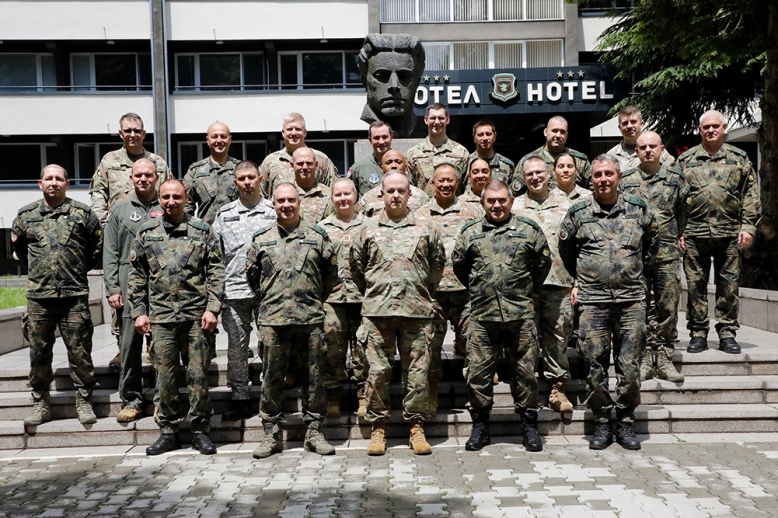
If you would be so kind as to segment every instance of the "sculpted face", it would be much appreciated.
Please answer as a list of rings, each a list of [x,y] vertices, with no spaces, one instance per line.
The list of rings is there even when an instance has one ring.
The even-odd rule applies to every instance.
[[[403,117],[410,110],[415,94],[414,62],[411,54],[386,51],[373,55],[368,61],[366,81],[367,101],[375,113],[387,118]]]

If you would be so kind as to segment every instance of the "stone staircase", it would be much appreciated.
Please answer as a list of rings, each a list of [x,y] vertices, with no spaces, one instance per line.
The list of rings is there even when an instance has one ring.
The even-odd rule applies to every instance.
[[[716,340],[710,340],[711,350],[695,355],[684,352],[689,339],[685,335],[673,359],[687,378],[683,385],[653,379],[643,383],[641,389],[642,403],[637,412],[636,432],[643,434],[725,432],[778,432],[778,334],[751,328],[741,328],[739,339],[744,352],[739,355],[728,355],[716,350]],[[117,392],[118,376],[106,366],[116,351],[109,325],[96,327],[93,354],[99,386],[92,397],[99,423],[83,426],[75,419],[74,394],[62,341],[55,344],[54,370],[51,397],[54,420],[37,427],[24,427],[23,420],[33,405],[26,385],[29,365],[28,350],[19,350],[0,356],[0,449],[134,445],[152,444],[160,432],[151,416],[132,423],[117,423],[114,418],[122,406]],[[461,374],[462,358],[454,356],[447,339],[444,364],[445,381],[440,384],[439,415],[424,427],[433,444],[440,438],[469,436],[471,424],[469,413],[464,408],[467,398],[465,384]],[[209,369],[209,383],[214,412],[211,436],[216,443],[258,442],[263,433],[259,417],[237,422],[221,421],[221,413],[229,408],[231,393],[226,384],[226,333],[220,332],[217,342],[218,355]],[[573,378],[568,385],[568,395],[576,406],[572,413],[561,415],[545,408],[540,413],[541,432],[545,435],[584,435],[592,432],[591,417],[584,404],[585,387],[583,362],[574,350],[568,350]],[[351,384],[344,391],[341,419],[325,421],[325,435],[337,446],[352,440],[369,438],[371,426],[356,419],[356,388]],[[508,385],[501,382],[496,388],[491,430],[493,436],[515,436],[521,433]],[[300,412],[300,388],[286,391],[287,424],[284,429],[286,441],[301,441],[305,433]],[[399,365],[396,365],[395,380],[391,387],[393,415],[388,437],[407,437],[408,427],[401,419],[402,388],[399,382]],[[154,374],[150,365],[144,365],[144,383],[145,415],[152,415]],[[258,408],[261,361],[254,357],[249,365],[252,381],[252,404]],[[540,381],[541,401],[546,402],[550,386]],[[188,441],[188,428],[182,429],[182,440]],[[616,382],[611,368],[611,387]],[[187,394],[182,382],[181,394]]]

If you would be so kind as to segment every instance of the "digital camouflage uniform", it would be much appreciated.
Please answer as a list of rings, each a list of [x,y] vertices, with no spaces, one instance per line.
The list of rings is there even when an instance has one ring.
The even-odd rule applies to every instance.
[[[201,328],[201,318],[206,310],[218,316],[224,292],[224,271],[218,239],[209,226],[200,219],[185,215],[184,221],[176,225],[160,217],[141,226],[130,253],[131,266],[128,283],[128,290],[133,320],[146,314],[151,322],[154,339],[154,362],[160,399],[157,420],[163,434],[177,433],[179,426],[185,419],[184,404],[179,397],[177,374],[180,368],[179,359],[185,364],[189,401],[188,419],[194,432],[209,433],[212,409],[208,391],[207,371],[210,361],[207,332]]]
[[[130,255],[135,238],[141,226],[149,221],[164,214],[155,195],[149,203],[141,203],[134,192],[129,197],[118,201],[111,208],[104,232],[103,259],[104,281],[108,296],[121,295],[123,304],[122,308],[117,309],[117,316],[122,321],[120,338],[121,358],[122,366],[119,381],[119,393],[125,408],[141,410],[143,405],[142,384],[142,352],[143,336],[136,332],[133,323],[128,288],[128,277],[130,269]]]
[[[640,160],[637,154],[635,147],[629,148],[625,147],[623,139],[621,142],[609,150],[607,154],[614,156],[618,160],[621,172],[623,172],[640,167]],[[675,160],[666,149],[662,151],[659,159],[661,164],[667,166],[673,165]]]
[[[478,217],[484,216],[484,210],[482,205],[480,196],[473,193],[469,186],[465,193],[461,194],[458,198],[459,203],[466,203],[475,209],[478,213]]]
[[[427,205],[423,206],[416,212],[417,216],[428,219],[436,226],[446,251],[446,265],[442,279],[434,295],[438,314],[434,322],[435,335],[431,345],[431,363],[429,375],[430,382],[437,383],[442,379],[442,348],[447,329],[447,324],[450,322],[455,334],[454,351],[461,356],[465,355],[469,309],[469,294],[466,287],[461,284],[454,274],[451,261],[451,257],[457,237],[465,224],[481,217],[478,211],[468,203],[461,203],[456,199],[447,209],[441,207],[433,196]]]
[[[217,213],[222,206],[237,199],[241,193],[234,182],[235,174],[235,168],[240,161],[229,156],[224,164],[218,164],[208,157],[190,165],[183,179],[186,186],[189,197],[185,210],[187,214],[198,217],[210,225],[214,222]]]
[[[566,354],[567,340],[572,328],[573,311],[570,298],[573,283],[573,279],[566,269],[559,254],[558,241],[558,230],[572,202],[563,194],[549,193],[548,198],[541,203],[534,201],[526,194],[516,198],[512,207],[514,214],[532,219],[540,226],[546,238],[551,256],[551,269],[538,293],[535,322],[539,336],[541,367],[540,374],[550,380],[562,379],[566,380],[570,379],[569,363]]]
[[[463,192],[467,177],[467,168],[470,154],[464,146],[448,138],[442,146],[436,148],[430,141],[428,136],[423,141],[410,148],[406,154],[410,181],[413,185],[424,191],[430,196],[434,195],[434,187],[432,183],[435,167],[440,164],[445,163],[451,164],[455,169],[460,183],[459,193]]]
[[[577,170],[576,183],[582,187],[587,188],[591,188],[591,164],[584,153],[565,147],[561,153],[552,153],[543,146],[522,157],[514,170],[513,181],[510,186],[515,196],[522,194],[527,190],[524,179],[523,170],[525,162],[532,156],[537,156],[544,159],[551,174],[549,182],[549,189],[553,190],[557,184],[555,175],[553,174],[554,168],[554,163],[559,154],[566,153],[572,156],[575,162]]]
[[[512,375],[511,391],[517,411],[535,411],[539,408],[537,382],[535,375],[538,358],[538,343],[533,302],[551,267],[551,259],[546,239],[537,223],[527,218],[511,215],[507,221],[496,224],[484,218],[471,222],[465,226],[457,239],[452,256],[454,273],[461,283],[469,289],[471,309],[467,350],[469,366],[467,380],[469,410],[474,413],[488,413],[493,405],[493,379],[498,361],[505,358]]]
[[[283,384],[291,354],[295,355],[299,366],[308,366],[307,370],[301,368],[303,395],[303,421],[309,424],[323,421],[326,414],[326,403],[322,372],[324,361],[324,313],[323,304],[337,282],[337,258],[331,240],[321,228],[302,220],[295,229],[288,231],[278,225],[271,225],[255,233],[246,254],[246,273],[249,284],[259,301],[260,337],[263,348],[263,377],[260,413],[264,426],[272,426],[274,435],[285,419],[283,413],[284,405]]]
[[[492,175],[491,176],[491,180],[498,180],[503,181],[507,185],[511,185],[514,172],[515,164],[509,159],[497,153],[489,160],[484,159],[489,163]],[[464,181],[467,179],[467,175],[473,162],[481,158],[474,152],[469,155],[465,176],[460,178],[460,181]],[[468,181],[465,191],[469,190],[470,186]]]
[[[275,187],[279,184],[283,182],[295,183],[295,174],[291,166],[292,155],[284,148],[270,154],[263,160],[259,170],[264,179],[262,186],[263,193],[267,198],[272,200]],[[315,173],[316,181],[329,187],[335,179],[340,176],[337,168],[327,156],[327,155],[317,150],[310,148],[314,153],[318,166]]]
[[[648,275],[658,247],[656,220],[643,199],[631,195],[619,194],[617,201],[609,210],[603,208],[591,197],[575,204],[569,210],[559,230],[559,251],[567,271],[574,277],[578,295],[580,318],[578,333],[579,339],[579,350],[588,368],[587,384],[588,388],[587,402],[594,415],[595,423],[609,423],[612,409],[616,408],[618,420],[627,423],[634,422],[634,410],[640,402],[639,364],[646,331],[644,273]],[[608,377],[612,348],[617,379],[615,402],[609,392]]]
[[[334,212],[334,207],[331,200],[331,191],[329,187],[317,182],[314,186],[307,190],[299,186],[295,185],[299,196],[301,205],[300,212],[300,216],[311,225],[315,225]]]
[[[680,170],[673,166],[662,166],[656,174],[648,174],[639,168],[625,172],[619,186],[622,191],[644,199],[656,219],[658,227],[659,247],[650,276],[646,276],[647,288],[647,342],[654,350],[658,347],[674,348],[677,341],[677,314],[681,291],[680,280],[680,251],[678,240],[684,231],[689,210],[688,199],[689,187],[684,181]]]
[[[232,389],[232,399],[238,401],[246,401],[250,399],[250,390],[251,386],[248,365],[248,353],[250,342],[252,320],[256,323],[258,302],[248,283],[246,276],[246,250],[256,232],[276,223],[276,213],[271,202],[262,198],[256,206],[245,207],[239,199],[222,206],[218,211],[212,228],[219,240],[225,268],[225,291],[222,312],[222,324],[228,336],[228,344],[227,385]]]
[[[379,183],[378,187],[373,188],[360,198],[359,203],[360,210],[368,217],[374,216],[383,211],[385,207],[385,203],[382,197],[382,187]],[[408,201],[408,208],[411,212],[415,212],[420,208],[428,203],[430,197],[424,191],[412,185],[410,187],[411,196]]]
[[[420,217],[410,211],[401,221],[394,223],[383,211],[364,222],[352,245],[350,264],[353,279],[363,296],[362,323],[357,332],[357,341],[366,349],[369,366],[368,382],[368,407],[365,417],[370,423],[384,423],[390,419],[390,384],[395,351],[399,350],[405,387],[403,403],[403,416],[406,421],[421,422],[425,420],[429,409],[428,376],[430,365],[430,343],[433,337],[433,319],[435,315],[433,296],[442,277],[445,265],[445,249],[438,232],[428,219]]]
[[[28,384],[31,388],[33,399],[37,402],[47,397],[53,377],[51,364],[57,326],[67,349],[71,380],[82,398],[90,398],[95,382],[93,363],[91,359],[93,327],[89,309],[87,272],[99,262],[102,244],[102,234],[99,220],[89,206],[66,197],[64,202],[56,208],[50,208],[41,200],[22,207],[12,224],[11,242],[19,262],[28,269],[27,288],[25,294],[28,300],[28,312],[25,330],[30,344],[30,371]]]
[[[383,171],[380,164],[376,159],[374,154],[372,153],[355,162],[349,170],[349,176],[354,183],[357,190],[358,197],[362,196],[375,187],[380,187],[381,180],[383,176]]]
[[[690,206],[688,221],[684,234],[686,249],[683,261],[684,270],[688,284],[687,325],[692,337],[706,337],[709,329],[707,293],[709,274],[713,257],[716,291],[715,317],[717,321],[716,330],[720,338],[735,338],[738,327],[739,298],[738,294],[741,260],[737,242],[738,232],[746,232],[755,236],[761,209],[756,174],[745,152],[728,144],[724,144],[715,155],[711,156],[699,145],[692,148],[679,157],[678,164],[689,187]]]
[[[346,358],[349,347],[351,351],[354,377],[357,381],[364,383],[367,378],[368,366],[364,350],[356,341],[356,333],[361,321],[362,295],[352,279],[349,263],[351,245],[365,220],[363,215],[357,214],[351,222],[342,222],[334,214],[320,222],[319,226],[324,229],[332,241],[338,262],[338,282],[324,305],[325,315],[324,326],[326,345],[326,360],[324,366],[324,385],[327,390],[339,388],[347,378]]]

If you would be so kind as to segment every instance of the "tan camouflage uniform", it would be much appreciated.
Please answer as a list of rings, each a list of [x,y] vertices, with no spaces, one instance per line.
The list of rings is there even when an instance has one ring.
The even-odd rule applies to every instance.
[[[382,197],[382,188],[380,184],[374,188],[359,199],[359,210],[369,217],[376,215],[384,210],[385,203]],[[427,204],[430,198],[425,192],[412,185],[410,187],[411,195],[408,201],[408,209],[412,212],[416,212],[418,209]]]
[[[587,188],[591,188],[591,164],[585,154],[567,147],[561,152],[556,154],[552,154],[543,146],[522,157],[514,170],[513,181],[510,185],[515,197],[526,192],[526,185],[524,179],[523,170],[525,162],[532,156],[537,156],[543,159],[552,173],[549,182],[549,189],[553,190],[557,184],[556,179],[553,173],[554,169],[554,162],[557,156],[562,153],[569,153],[573,158],[577,168],[576,183],[582,187]]]
[[[484,214],[484,210],[482,205],[480,196],[474,194],[470,189],[469,186],[465,193],[461,194],[458,198],[459,203],[466,203],[471,206],[477,211],[479,215],[478,217],[482,217]]]
[[[329,187],[318,182],[308,190],[296,185],[297,191],[299,195],[301,206],[300,213],[301,217],[311,225],[315,225],[330,215],[334,212],[334,207],[331,200],[331,191]]]
[[[260,172],[264,178],[262,185],[262,189],[263,193],[267,198],[272,199],[275,188],[279,184],[283,182],[295,183],[295,174],[291,166],[292,155],[284,148],[272,153],[265,158],[260,166]],[[314,153],[318,165],[315,175],[318,182],[329,187],[334,180],[340,176],[337,168],[327,156],[327,155],[317,150],[310,148]]]
[[[412,184],[430,195],[434,195],[434,187],[432,183],[435,167],[442,163],[451,164],[455,169],[460,182],[460,193],[464,191],[469,155],[467,148],[449,138],[441,147],[434,147],[428,138],[410,148],[406,154],[408,163],[409,177]]]
[[[494,180],[498,180],[502,181],[508,185],[511,185],[514,172],[515,164],[509,159],[497,153],[490,159],[485,161],[489,163],[492,174],[490,179]],[[467,179],[467,173],[470,169],[472,163],[480,158],[476,152],[474,152],[469,155],[465,177],[461,178],[460,181]],[[465,190],[467,192],[470,188],[469,182]]]
[[[640,167],[640,160],[637,154],[635,146],[631,148],[626,148],[623,141],[610,149],[607,153],[617,158],[622,172],[623,172]],[[675,159],[665,148],[660,156],[660,162],[662,165],[669,166],[675,163]]]

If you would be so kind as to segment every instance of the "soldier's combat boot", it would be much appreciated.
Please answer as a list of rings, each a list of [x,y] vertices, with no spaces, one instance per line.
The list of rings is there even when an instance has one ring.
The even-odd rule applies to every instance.
[[[129,407],[125,407],[117,414],[116,418],[117,422],[131,422],[139,419],[144,415],[141,409]]]
[[[538,430],[538,415],[537,410],[524,409],[521,414],[523,434],[523,440],[522,442],[528,452],[539,452],[543,450],[543,443]]]
[[[596,450],[602,450],[608,447],[611,442],[611,424],[609,420],[608,422],[600,422],[596,423],[595,431],[589,444],[589,449]]]
[[[426,439],[423,426],[423,422],[417,421],[412,424],[409,441],[409,446],[415,455],[427,455],[431,453],[432,449]]]
[[[250,409],[250,400],[233,400],[231,403],[231,408],[222,415],[222,421],[237,421],[249,418],[256,414]]]
[[[660,346],[657,352],[657,362],[656,373],[658,378],[669,381],[679,383],[684,381],[684,375],[676,369],[672,361],[674,349]],[[642,374],[642,365],[641,367],[641,376]]]
[[[429,380],[429,389],[428,396],[429,394],[428,414],[433,418],[437,416],[438,410],[438,381]]]
[[[108,365],[110,369],[117,373],[121,371],[121,353],[120,348],[119,350],[114,358],[110,360]]]
[[[98,422],[91,403],[91,397],[85,397],[80,392],[76,392],[76,409],[79,421],[82,424],[94,424]]]
[[[31,413],[25,418],[24,423],[27,426],[37,426],[52,420],[52,416],[50,406],[50,395],[48,391],[41,393],[41,398],[37,398],[33,394],[33,407]]]
[[[171,433],[162,433],[158,439],[150,446],[146,450],[146,454],[150,456],[159,455],[169,451],[176,450],[181,448],[181,444],[177,434]]]
[[[491,445],[489,429],[489,418],[490,416],[488,411],[482,411],[480,412],[471,412],[471,415],[473,423],[470,437],[466,442],[465,447],[467,451],[480,451],[484,446]]]
[[[690,342],[687,348],[687,353],[699,353],[704,351],[708,349],[707,342],[707,338],[699,336],[695,336],[690,339]]]
[[[198,450],[201,454],[206,455],[212,455],[217,453],[217,450],[207,433],[201,432],[197,432],[193,434],[192,443],[192,449]]]
[[[384,455],[386,451],[386,424],[383,422],[373,423],[370,442],[367,448],[367,454],[370,456],[377,456]]]
[[[632,423],[618,420],[616,434],[616,439],[619,444],[626,449],[631,450],[640,450],[641,447],[640,443],[633,430]]]
[[[327,401],[327,413],[326,417],[332,419],[339,419],[341,414],[340,409],[340,401],[342,397],[343,390],[342,386],[334,389],[328,389],[326,397]]]
[[[645,381],[654,378],[655,374],[654,361],[654,352],[650,347],[646,347],[640,359],[640,381]]]
[[[361,382],[358,386],[357,394],[358,400],[358,404],[357,417],[363,419],[367,411],[368,405],[367,390],[365,382]]]
[[[321,423],[317,421],[309,423],[304,442],[304,447],[305,451],[313,452],[322,455],[335,455],[335,447],[328,443],[321,431]]]
[[[268,424],[264,425],[264,436],[261,441],[259,446],[252,453],[253,458],[258,459],[266,458],[276,453],[280,453],[283,451],[282,436],[280,425]]]
[[[549,407],[558,412],[564,413],[573,411],[573,406],[567,397],[565,392],[566,380],[563,378],[558,378],[553,380],[551,390],[549,397]]]

